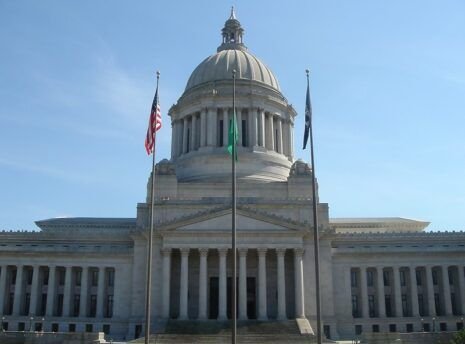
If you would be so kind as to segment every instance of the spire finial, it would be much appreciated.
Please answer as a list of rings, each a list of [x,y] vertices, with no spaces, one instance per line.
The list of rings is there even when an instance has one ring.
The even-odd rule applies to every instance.
[[[231,12],[229,20],[230,19],[236,19],[235,13],[234,6],[231,7]]]

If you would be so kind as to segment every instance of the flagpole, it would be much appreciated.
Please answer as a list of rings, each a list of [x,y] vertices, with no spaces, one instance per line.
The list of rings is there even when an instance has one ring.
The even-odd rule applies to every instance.
[[[150,332],[151,316],[150,312],[151,306],[151,291],[152,269],[152,259],[153,237],[154,209],[154,199],[155,177],[155,165],[156,133],[156,119],[155,122],[155,126],[153,134],[153,140],[152,163],[152,178],[151,182],[150,203],[150,220],[149,225],[150,227],[148,244],[147,265],[146,295],[146,303],[145,316],[146,320],[145,325],[145,344],[149,344],[150,338]],[[160,73],[158,70],[156,73],[157,79],[156,89],[158,93],[158,90]]]
[[[237,306],[236,281],[237,277],[236,276],[236,153],[237,155],[236,148],[237,150],[235,138],[232,143],[232,202],[232,270],[233,274],[232,283],[232,304],[232,333],[231,340],[232,344],[236,344],[237,318],[236,314]],[[236,71],[233,69],[233,119],[230,124],[233,126],[237,126],[236,121],[235,94]],[[236,127],[233,127],[233,132],[236,136]]]
[[[315,272],[315,279],[316,301],[317,325],[317,343],[320,344],[322,343],[321,323],[321,308],[320,285],[320,275],[319,252],[319,243],[318,222],[317,209],[316,186],[316,172],[314,160],[314,147],[313,140],[312,117],[310,114],[310,123],[309,127],[310,141],[311,163],[312,171],[312,204],[313,212],[314,234],[314,250]],[[309,91],[309,71],[307,68],[306,72],[307,78],[307,88]]]

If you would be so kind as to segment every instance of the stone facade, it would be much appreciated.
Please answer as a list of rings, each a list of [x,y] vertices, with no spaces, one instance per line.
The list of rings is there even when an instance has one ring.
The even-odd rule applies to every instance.
[[[231,199],[230,156],[226,153],[227,135],[232,115],[232,70],[237,70],[236,107],[239,135],[237,173],[238,317],[242,320],[257,319],[262,321],[294,319],[307,320],[314,329],[316,321],[315,307],[313,230],[311,212],[313,202],[317,202],[319,218],[322,304],[324,331],[329,338],[350,338],[362,332],[395,331],[404,332],[439,329],[454,330],[462,326],[465,312],[465,234],[461,232],[425,233],[427,222],[398,218],[330,219],[328,205],[312,198],[311,185],[312,171],[309,165],[294,158],[293,126],[296,113],[281,92],[276,77],[261,61],[248,52],[243,42],[243,30],[233,12],[222,30],[223,40],[216,54],[209,57],[196,68],[178,102],[169,111],[173,134],[171,159],[159,162],[156,167],[154,189],[154,228],[152,330],[162,332],[169,319],[200,321],[228,319],[230,313],[231,261],[230,239],[231,225]],[[0,232],[0,310],[3,328],[23,330],[108,332],[111,337],[131,339],[143,333],[145,298],[147,242],[152,179],[149,177],[146,202],[137,204],[137,218],[61,218],[38,221],[41,232]]]

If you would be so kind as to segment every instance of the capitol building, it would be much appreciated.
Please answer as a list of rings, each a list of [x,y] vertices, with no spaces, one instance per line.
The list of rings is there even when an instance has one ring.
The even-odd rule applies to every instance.
[[[38,232],[0,232],[0,309],[3,329],[15,331],[104,332],[113,338],[130,340],[144,335],[146,267],[151,185],[154,177],[154,213],[152,305],[152,332],[163,333],[171,324],[184,321],[191,324],[222,323],[231,316],[231,158],[227,151],[228,127],[233,111],[232,71],[236,70],[236,106],[239,134],[237,172],[238,319],[243,323],[294,323],[296,333],[312,333],[316,327],[315,278],[312,203],[317,202],[320,242],[322,323],[325,336],[331,339],[348,339],[365,332],[453,331],[462,328],[465,315],[465,234],[461,232],[425,232],[428,222],[404,218],[331,218],[328,204],[312,198],[312,167],[303,161],[294,159],[294,125],[297,113],[281,91],[277,76],[245,46],[243,28],[233,12],[221,31],[222,38],[216,52],[201,62],[188,78],[184,92],[168,112],[172,128],[171,159],[158,162],[154,176],[149,175],[146,201],[138,204],[136,218],[56,218],[37,221]]]

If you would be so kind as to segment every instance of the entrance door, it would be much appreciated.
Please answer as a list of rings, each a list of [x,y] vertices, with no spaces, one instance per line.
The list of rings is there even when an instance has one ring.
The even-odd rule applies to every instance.
[[[255,277],[247,277],[247,313],[248,319],[255,319],[257,318],[256,313],[256,281]]]
[[[218,277],[210,277],[210,282],[209,303],[209,319],[217,319],[218,317],[219,294],[219,281]]]

